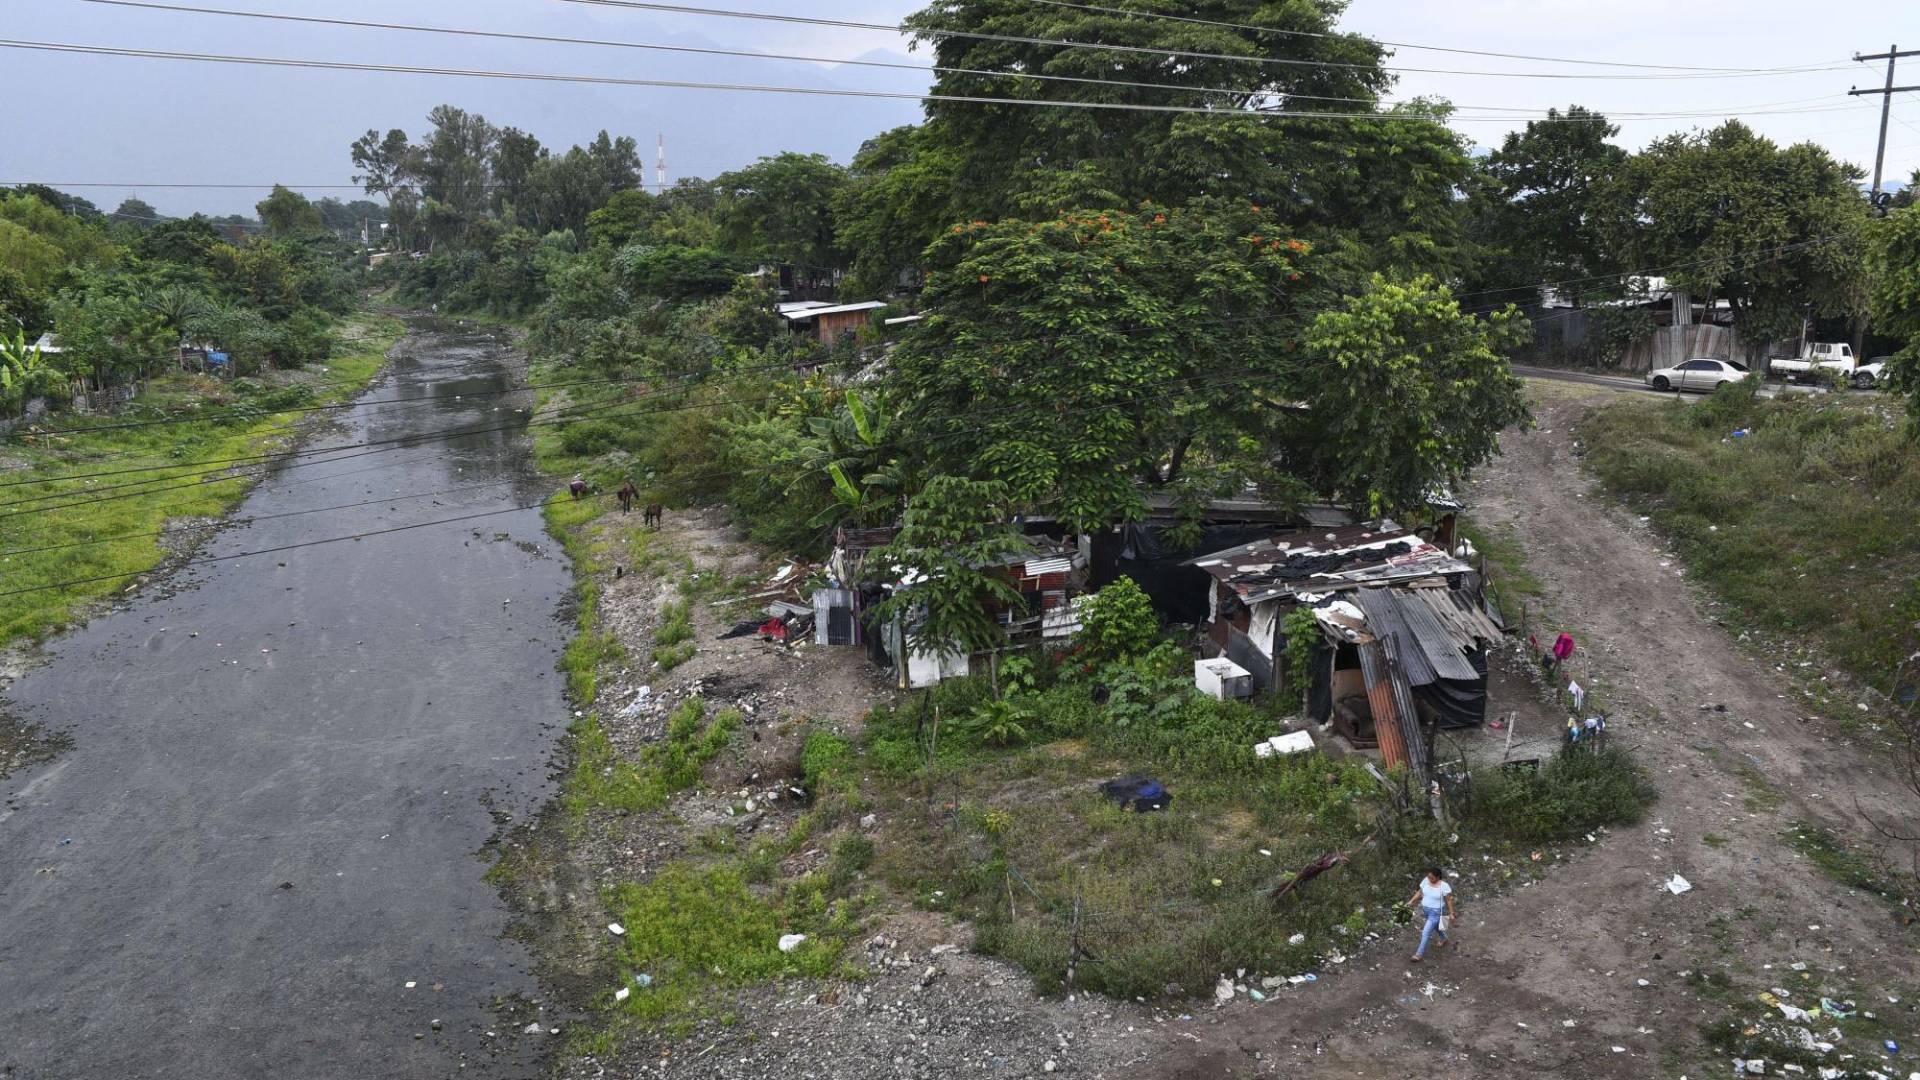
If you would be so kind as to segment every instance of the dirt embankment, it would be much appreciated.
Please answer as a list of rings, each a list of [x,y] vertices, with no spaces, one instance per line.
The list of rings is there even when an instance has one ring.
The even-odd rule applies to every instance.
[[[707,764],[699,784],[656,811],[622,814],[593,811],[570,823],[557,805],[538,829],[500,841],[517,855],[497,877],[545,959],[544,979],[582,1010],[624,976],[613,958],[601,888],[616,881],[643,881],[676,859],[699,856],[723,833],[741,849],[788,832],[806,810],[792,794],[806,731],[822,728],[853,736],[869,710],[894,690],[858,649],[784,646],[749,637],[720,638],[742,614],[699,588],[688,606],[698,651],[668,672],[649,662],[668,606],[689,601],[684,579],[761,580],[778,564],[736,539],[717,514],[672,512],[638,559],[619,537],[640,519],[613,514],[588,527],[603,551],[599,628],[616,637],[627,660],[603,670],[596,696],[607,741],[628,760],[661,738],[666,716],[687,697],[700,696],[712,710],[738,708],[744,718],[730,748]],[[848,1080],[1063,1074],[1119,1077],[1146,1054],[1154,1015],[1134,1005],[1081,995],[1069,1000],[1039,1000],[1024,972],[971,952],[968,927],[881,893],[842,960],[845,979],[793,980],[715,992],[699,1006],[690,1032],[632,1032],[615,1047],[567,1054],[561,1073],[577,1080],[602,1077],[777,1078],[814,1076]],[[825,862],[829,838],[815,837],[780,864],[781,875],[803,874]],[[852,826],[879,836],[888,823],[878,819]],[[645,686],[645,704],[631,707]]]
[[[1782,841],[1795,821],[1819,822],[1858,842],[1869,839],[1853,801],[1885,820],[1920,821],[1914,794],[1835,731],[1802,718],[1786,686],[1704,615],[1679,563],[1644,526],[1606,501],[1579,467],[1571,426],[1612,390],[1557,386],[1536,390],[1537,432],[1504,436],[1504,454],[1473,487],[1470,501],[1479,524],[1512,528],[1544,590],[1542,606],[1581,641],[1583,669],[1600,680],[1614,709],[1613,737],[1635,746],[1657,782],[1661,798],[1643,825],[1599,838],[1588,853],[1537,885],[1483,903],[1461,895],[1460,944],[1419,966],[1387,951],[1286,999],[1286,1008],[1237,1006],[1215,1012],[1199,1030],[1165,1037],[1146,1075],[1200,1078],[1255,1076],[1643,1077],[1729,1069],[1729,1058],[1703,1048],[1703,1026],[1771,1010],[1753,999],[1768,988],[1790,989],[1792,1002],[1818,1010],[1819,995],[1856,999],[1888,1033],[1920,1034],[1914,991],[1920,990],[1920,934],[1881,898],[1842,884]],[[1831,1066],[1906,1075],[1920,1064],[1910,1055],[1889,1062],[1875,1040],[1854,1037],[1818,1058]],[[1662,887],[1676,873],[1694,886],[1681,896]]]

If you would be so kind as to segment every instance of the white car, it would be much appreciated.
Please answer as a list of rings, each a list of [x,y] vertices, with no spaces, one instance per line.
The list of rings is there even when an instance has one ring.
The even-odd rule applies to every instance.
[[[1740,382],[1749,376],[1749,368],[1735,361],[1706,358],[1696,358],[1670,368],[1655,369],[1647,373],[1645,380],[1654,390],[1677,390],[1712,392],[1721,386]]]
[[[1892,358],[1888,356],[1879,356],[1855,368],[1851,377],[1851,382],[1854,387],[1860,389],[1875,389],[1883,376],[1886,362]]]

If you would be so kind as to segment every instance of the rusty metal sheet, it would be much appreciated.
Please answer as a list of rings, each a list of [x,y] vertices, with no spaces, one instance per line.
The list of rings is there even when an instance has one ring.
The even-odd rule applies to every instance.
[[[1366,693],[1372,715],[1375,734],[1384,765],[1389,768],[1409,763],[1407,748],[1399,719],[1390,666],[1382,644],[1378,640],[1361,643],[1357,646]]]

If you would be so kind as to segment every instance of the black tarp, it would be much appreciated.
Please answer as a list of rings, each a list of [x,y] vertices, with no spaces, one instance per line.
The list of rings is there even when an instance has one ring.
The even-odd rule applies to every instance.
[[[1478,726],[1485,721],[1488,696],[1488,663],[1485,648],[1476,648],[1465,655],[1479,676],[1473,680],[1442,679],[1414,688],[1414,695],[1422,710],[1430,713],[1441,728],[1452,729]]]
[[[1213,579],[1204,569],[1180,564],[1199,555],[1235,547],[1271,537],[1277,528],[1270,524],[1238,524],[1206,527],[1198,543],[1189,548],[1178,548],[1167,544],[1164,530],[1152,524],[1128,524],[1095,538],[1091,585],[1097,589],[1124,575],[1134,580],[1151,601],[1156,611],[1170,623],[1204,624],[1209,615],[1208,592]]]

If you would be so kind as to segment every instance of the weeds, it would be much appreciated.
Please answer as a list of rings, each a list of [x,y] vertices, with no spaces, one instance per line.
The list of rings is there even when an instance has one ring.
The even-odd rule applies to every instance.
[[[1920,559],[1920,446],[1906,438],[1898,419],[1880,403],[1822,396],[1762,400],[1737,392],[1715,394],[1693,408],[1623,401],[1598,412],[1580,432],[1592,450],[1586,459],[1608,488],[1651,517],[1684,558],[1691,572],[1722,600],[1736,628],[1821,644],[1849,673],[1881,687],[1900,659],[1915,651],[1920,589],[1913,576]],[[1729,434],[1738,427],[1751,433],[1736,439]]]
[[[661,623],[654,636],[653,660],[666,672],[691,659],[697,652],[697,645],[693,642],[694,632],[691,621],[689,600],[668,601],[661,609]]]
[[[726,747],[742,716],[735,710],[724,710],[708,722],[704,702],[694,697],[685,701],[669,716],[662,740],[646,746],[635,762],[615,752],[596,716],[590,713],[572,725],[574,766],[563,788],[563,800],[570,813],[577,817],[596,807],[630,813],[658,809],[675,793],[697,785],[703,766]]]
[[[182,462],[239,458],[261,453],[293,429],[293,414],[272,412],[305,402],[335,403],[356,395],[382,366],[386,351],[405,329],[396,319],[364,315],[351,321],[343,335],[355,338],[354,351],[328,360],[326,376],[316,382],[268,388],[255,378],[223,383],[202,377],[171,375],[153,380],[148,391],[118,416],[100,418],[103,426],[126,420],[163,419],[176,422],[35,439],[23,431],[6,450],[14,502],[44,499],[43,506],[61,506],[58,512],[11,513],[4,528],[4,546],[12,551],[0,572],[13,594],[0,599],[0,644],[43,638],[70,625],[92,600],[127,589],[136,576],[154,569],[167,553],[160,533],[171,520],[222,516],[241,500],[258,474],[241,471],[202,483],[177,483]],[[106,459],[114,469],[153,470],[140,475],[156,480],[176,478],[137,499],[89,499],[90,481],[75,474],[97,472]],[[87,417],[61,414],[58,427],[84,426]],[[202,406],[215,406],[206,420],[187,421]]]
[[[1636,823],[1656,794],[1642,769],[1625,749],[1609,747],[1600,750],[1558,754],[1539,772],[1495,772],[1478,781],[1470,816],[1478,823],[1526,842],[1574,838],[1602,826]]]
[[[683,1028],[706,1007],[713,990],[790,976],[824,977],[834,972],[841,949],[856,925],[853,904],[829,901],[825,880],[801,879],[776,900],[751,889],[735,867],[678,863],[667,866],[645,882],[615,886],[609,907],[628,929],[620,944],[620,959],[633,992],[617,1008],[633,1018]],[[807,938],[788,952],[778,948],[782,934],[805,933]]]

